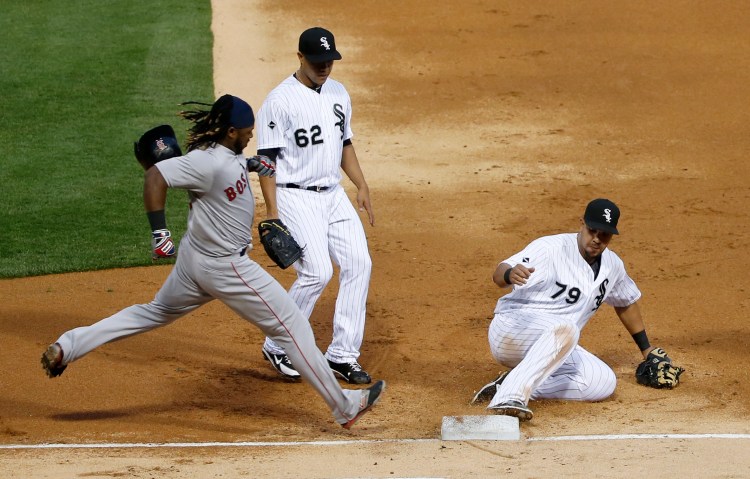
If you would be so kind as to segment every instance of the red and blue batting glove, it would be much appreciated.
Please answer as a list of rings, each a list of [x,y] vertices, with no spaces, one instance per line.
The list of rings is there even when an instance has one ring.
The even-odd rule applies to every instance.
[[[171,258],[176,255],[175,246],[168,229],[160,229],[152,232],[152,259],[155,260],[165,258]]]
[[[271,159],[266,156],[261,155],[257,155],[251,157],[247,159],[247,165],[248,171],[253,171],[257,172],[259,176],[271,177],[275,176],[275,163]]]

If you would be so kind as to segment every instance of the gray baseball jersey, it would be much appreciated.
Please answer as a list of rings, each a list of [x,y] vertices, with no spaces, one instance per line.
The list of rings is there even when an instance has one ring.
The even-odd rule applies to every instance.
[[[245,248],[250,242],[254,211],[254,199],[247,177],[245,158],[220,145],[204,150],[195,150],[182,157],[171,158],[156,165],[170,187],[188,189],[191,197],[191,208],[187,231],[180,243],[177,260],[172,271],[152,302],[129,307],[90,326],[77,328],[63,334],[57,341],[64,352],[64,365],[77,360],[97,347],[109,342],[169,324],[213,299],[219,299],[244,319],[254,324],[284,348],[300,374],[324,398],[338,423],[344,424],[358,414],[363,396],[360,390],[342,390],[317,346],[309,323],[280,284],[246,254]]]

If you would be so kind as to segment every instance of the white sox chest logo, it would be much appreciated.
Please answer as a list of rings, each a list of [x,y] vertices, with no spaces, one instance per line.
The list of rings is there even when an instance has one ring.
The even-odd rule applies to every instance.
[[[339,119],[339,121],[335,123],[335,126],[338,127],[341,133],[341,139],[343,139],[344,133],[344,129],[345,115],[343,111],[343,106],[337,103],[333,105],[333,109],[334,113]]]
[[[601,305],[603,301],[607,291],[607,287],[609,280],[605,278],[599,287],[599,291],[600,295],[596,296],[595,307],[591,311],[596,311]]]

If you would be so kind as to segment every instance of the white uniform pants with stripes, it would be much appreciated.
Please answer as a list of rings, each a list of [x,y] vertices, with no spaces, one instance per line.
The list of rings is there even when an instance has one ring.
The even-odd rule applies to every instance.
[[[364,335],[366,307],[372,265],[364,229],[358,214],[342,186],[338,185],[330,190],[319,192],[279,187],[277,193],[279,215],[297,241],[305,249],[302,258],[295,263],[297,278],[288,292],[308,320],[316,303],[333,274],[332,260],[340,267],[338,292],[333,321],[333,337],[325,356],[333,362],[342,363],[357,360]],[[286,350],[267,338],[264,348],[275,354],[281,354]]]
[[[533,316],[523,311],[496,314],[490,326],[488,335],[491,352],[497,361],[511,370],[499,387],[488,408],[510,400],[515,400],[528,404],[529,399],[560,399],[586,401],[599,401],[607,398],[613,393],[616,385],[616,376],[610,367],[598,358],[578,345],[580,331],[577,324],[550,314],[539,314],[535,312]]]
[[[77,328],[65,333],[57,340],[63,351],[63,363],[68,364],[80,358],[101,345],[167,325],[212,300],[219,299],[244,319],[255,325],[284,348],[300,374],[326,402],[338,423],[345,423],[359,412],[361,392],[357,390],[342,390],[315,342],[314,334],[308,322],[284,289],[274,278],[246,255],[217,258],[201,255],[191,248],[186,236],[180,244],[177,262],[164,284],[151,303],[131,306],[90,326]],[[243,358],[238,356],[237,361],[242,362]],[[290,397],[290,401],[301,400]]]

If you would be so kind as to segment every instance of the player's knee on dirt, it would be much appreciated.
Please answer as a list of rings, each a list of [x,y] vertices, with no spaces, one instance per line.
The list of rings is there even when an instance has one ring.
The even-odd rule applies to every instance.
[[[585,387],[582,391],[582,400],[585,401],[595,402],[604,400],[611,396],[614,392],[616,387],[616,375],[612,369],[602,362],[602,367],[598,368],[586,381]]]

